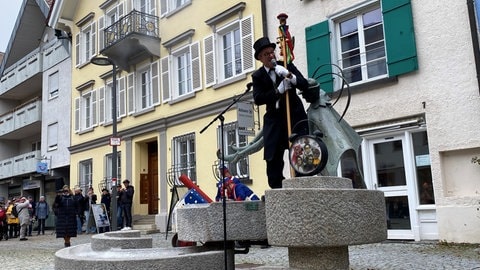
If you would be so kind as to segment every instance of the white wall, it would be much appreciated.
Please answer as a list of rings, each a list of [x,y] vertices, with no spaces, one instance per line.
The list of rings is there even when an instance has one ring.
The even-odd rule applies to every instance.
[[[425,113],[429,141],[431,162],[435,193],[440,240],[452,242],[465,242],[480,243],[480,215],[478,210],[480,198],[480,166],[468,162],[473,154],[480,156],[480,95],[477,81],[466,1],[449,1],[447,5],[434,1],[412,0],[412,5],[419,69],[415,72],[399,76],[398,82],[387,85],[375,86],[375,89],[354,93],[346,119],[353,127],[421,113]],[[276,39],[278,26],[277,13],[286,12],[289,17],[287,21],[296,40],[295,53],[295,64],[306,74],[305,28],[322,21],[331,15],[366,1],[339,0],[335,1],[315,1],[269,0],[267,4],[267,16],[268,32],[271,40]],[[449,186],[469,186],[470,192],[449,192]],[[445,158],[452,153],[457,162]],[[344,103],[340,102],[337,108],[343,108]]]

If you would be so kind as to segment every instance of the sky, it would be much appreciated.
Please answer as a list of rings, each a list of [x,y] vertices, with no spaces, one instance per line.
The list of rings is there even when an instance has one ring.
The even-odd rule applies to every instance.
[[[0,51],[5,52],[8,45],[9,40],[18,15],[19,9],[23,2],[23,0],[0,0],[0,26],[1,24],[0,31]]]

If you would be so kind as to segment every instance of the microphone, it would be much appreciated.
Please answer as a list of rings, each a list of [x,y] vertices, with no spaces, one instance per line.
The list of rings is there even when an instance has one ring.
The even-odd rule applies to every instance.
[[[246,85],[247,89],[246,88],[245,92],[249,92],[252,86],[253,86],[253,82],[251,82]]]
[[[277,64],[276,59],[273,59],[272,58],[271,63],[273,66],[274,67],[276,67]]]

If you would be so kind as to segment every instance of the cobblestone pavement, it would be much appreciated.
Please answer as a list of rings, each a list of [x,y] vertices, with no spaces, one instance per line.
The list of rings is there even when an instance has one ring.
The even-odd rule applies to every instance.
[[[381,243],[353,246],[349,248],[350,266],[352,270],[428,270],[440,269],[451,270],[480,270],[480,245],[455,245],[439,244],[435,242],[402,242],[389,241]],[[33,270],[38,269],[45,270],[54,269],[54,253],[63,247],[63,239],[57,239],[51,230],[44,235],[29,237],[28,241],[21,241],[17,238],[0,241],[0,269],[26,269]],[[288,265],[288,252],[286,248],[280,247],[272,247],[264,249],[253,245],[248,254],[235,254],[236,269],[285,269]],[[151,235],[154,247],[171,247],[171,232],[166,239],[165,234],[158,233]],[[72,245],[90,243],[91,235],[84,234],[72,239]]]

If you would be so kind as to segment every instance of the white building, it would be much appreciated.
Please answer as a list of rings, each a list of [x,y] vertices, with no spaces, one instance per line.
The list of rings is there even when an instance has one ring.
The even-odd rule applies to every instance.
[[[35,0],[24,0],[22,4],[2,62],[0,68],[0,199],[32,195],[36,202],[43,194],[51,207],[56,193],[63,183],[69,183],[69,173],[70,155],[68,149],[70,145],[70,101],[71,77],[70,40],[68,36],[59,37],[55,30],[46,26],[46,21],[49,14],[49,7],[47,1]],[[46,226],[53,226],[54,216],[50,215]]]
[[[434,240],[476,243],[480,243],[480,164],[472,163],[472,158],[480,155],[480,96],[478,75],[480,71],[478,64],[479,45],[477,39],[478,28],[473,11],[477,1],[450,1],[442,4],[437,1],[403,0],[370,0],[304,1],[275,0],[266,2],[268,33],[271,39],[278,36],[277,28],[279,24],[276,18],[279,13],[287,13],[290,32],[295,38],[295,63],[304,74],[317,78],[324,90],[338,93],[341,83],[339,69],[331,64],[339,66],[350,86],[352,100],[346,116],[347,121],[363,136],[362,150],[363,174],[368,188],[384,190],[389,221],[388,239]],[[335,107],[339,112],[343,111],[347,99],[343,97]],[[431,192],[423,193],[422,189],[430,184],[434,186]],[[327,64],[314,75],[315,69],[323,64]],[[332,77],[328,72],[337,73]]]

